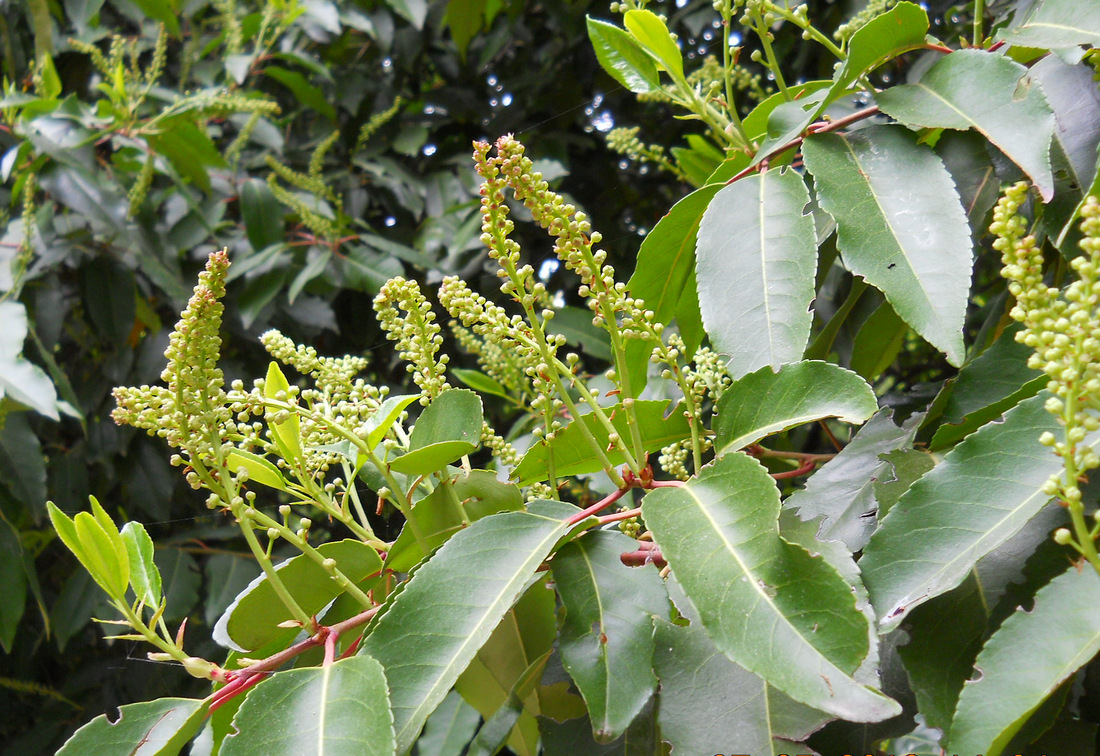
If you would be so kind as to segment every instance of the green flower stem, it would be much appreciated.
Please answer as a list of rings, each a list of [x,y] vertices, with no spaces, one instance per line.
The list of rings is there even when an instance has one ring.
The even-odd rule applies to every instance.
[[[730,31],[733,20],[733,9],[731,0],[723,0],[720,11],[722,19],[723,35],[723,73],[726,102],[726,109],[733,126],[743,143],[747,147],[749,139],[737,110],[733,92],[732,70],[734,63],[731,57],[730,48]]]
[[[306,556],[323,568],[327,559],[304,538],[299,537],[293,530],[259,510],[253,508],[249,514],[249,518],[255,520],[266,529],[276,529],[282,538],[292,544]],[[373,607],[373,603],[367,595],[336,566],[330,570],[326,569],[341,587],[350,594],[366,608]]]
[[[157,633],[145,623],[141,617],[125,602],[111,599],[112,605],[121,613],[128,623],[140,636],[145,641],[156,647],[176,660],[182,662],[190,658],[183,650]]]
[[[285,585],[279,577],[271,561],[257,539],[250,521],[254,515],[259,514],[254,508],[247,507],[242,504],[232,506],[234,515],[238,521],[241,530],[253,554],[267,577],[272,588],[280,600],[292,615],[294,619],[300,623],[303,628],[312,629],[313,620],[300,606],[289,593]]]
[[[447,499],[451,504],[456,513],[460,518],[464,527],[469,526],[470,522],[469,516],[462,502],[458,497],[453,485],[444,476],[439,475],[441,483],[445,490]]]
[[[984,13],[984,0],[975,0],[974,7],[973,30],[973,36],[972,43],[975,48],[981,48],[984,41],[983,27]]]
[[[828,37],[801,16],[795,14],[788,8],[765,0],[764,4],[768,10],[801,29],[806,36],[822,45],[840,61],[846,60],[847,54]]]
[[[753,23],[753,27],[760,41],[767,59],[767,66],[773,73],[775,81],[781,92],[787,100],[792,99],[785,82],[771,43],[771,36],[768,26],[758,8],[748,11]]]

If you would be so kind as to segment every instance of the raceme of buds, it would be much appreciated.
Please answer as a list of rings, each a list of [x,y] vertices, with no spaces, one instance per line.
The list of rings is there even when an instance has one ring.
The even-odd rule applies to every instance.
[[[422,391],[421,404],[425,406],[449,386],[445,377],[449,357],[445,355],[436,356],[443,340],[431,306],[423,296],[417,282],[398,277],[387,282],[374,300],[374,308],[380,324],[390,340],[397,341],[400,357],[408,363],[408,369],[417,385]]]

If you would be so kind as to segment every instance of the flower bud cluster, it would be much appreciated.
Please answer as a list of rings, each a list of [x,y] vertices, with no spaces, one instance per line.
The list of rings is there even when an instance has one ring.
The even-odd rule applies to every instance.
[[[131,425],[163,438],[171,447],[185,450],[192,460],[205,461],[214,455],[215,444],[220,445],[231,417],[223,385],[223,373],[217,366],[221,344],[220,331],[223,309],[220,299],[225,294],[225,278],[230,263],[226,250],[212,252],[188,303],[173,331],[165,356],[168,361],[161,377],[168,387],[120,387],[113,391],[118,407],[111,414],[116,423]]]
[[[839,27],[834,34],[834,38],[842,44],[846,44],[856,32],[872,20],[897,4],[897,0],[868,0],[867,5],[847,22]]]
[[[1042,254],[1033,236],[1025,236],[1026,220],[1018,212],[1026,197],[1027,185],[1022,182],[1008,189],[998,204],[990,230],[997,236],[993,247],[1002,253],[1003,276],[1009,280],[1009,290],[1017,299],[1010,315],[1025,326],[1015,338],[1035,350],[1028,362],[1029,367],[1043,371],[1049,378],[1047,388],[1052,395],[1045,405],[1065,429],[1064,440],[1059,440],[1051,433],[1044,433],[1040,441],[1066,460],[1066,480],[1060,484],[1054,478],[1044,490],[1059,494],[1069,503],[1080,502],[1077,477],[1100,464],[1100,460],[1092,447],[1081,443],[1089,433],[1100,430],[1100,260],[1100,200],[1089,196],[1081,209],[1083,239],[1080,244],[1084,254],[1069,262],[1077,277],[1062,293],[1042,281]]]
[[[423,296],[417,283],[397,276],[385,284],[374,300],[374,308],[381,326],[389,339],[397,342],[400,358],[408,363],[407,368],[422,393],[420,403],[425,406],[444,390],[450,387],[446,380],[446,366],[449,360],[447,355],[437,355],[443,340],[430,303]]]

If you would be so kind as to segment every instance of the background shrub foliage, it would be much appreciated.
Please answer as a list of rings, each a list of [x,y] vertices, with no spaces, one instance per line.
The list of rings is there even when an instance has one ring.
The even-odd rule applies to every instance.
[[[506,5],[486,2],[32,2],[0,6],[4,83],[0,144],[4,231],[0,246],[0,595],[0,735],[11,753],[159,752],[578,753],[1094,753],[1098,715],[1093,657],[1100,648],[1097,494],[1088,472],[1097,465],[1100,213],[1097,192],[1099,10],[1070,0],[942,6],[736,3]]]

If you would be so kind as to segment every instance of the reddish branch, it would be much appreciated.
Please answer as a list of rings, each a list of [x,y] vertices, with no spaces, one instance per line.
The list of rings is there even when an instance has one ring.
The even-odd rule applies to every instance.
[[[681,481],[654,481],[652,467],[648,465],[637,476],[628,468],[624,468],[622,475],[624,485],[618,489],[589,507],[574,515],[567,521],[570,527],[598,513],[617,501],[629,491],[634,488],[639,488],[647,490],[663,487],[680,487],[685,484]]]
[[[331,664],[335,656],[336,641],[341,634],[366,623],[379,611],[380,607],[373,607],[353,617],[331,626],[321,626],[314,635],[280,652],[266,658],[238,671],[229,671],[226,675],[228,681],[226,685],[213,693],[207,699],[210,703],[209,712],[213,712],[222,705],[262,680],[280,667],[306,651],[319,645],[325,644],[325,664]]]
[[[620,554],[620,559],[623,564],[627,566],[643,566],[650,563],[655,564],[658,568],[662,568],[666,566],[667,562],[664,558],[659,548],[652,544],[645,545],[645,542],[639,542],[639,549],[635,551]]]

